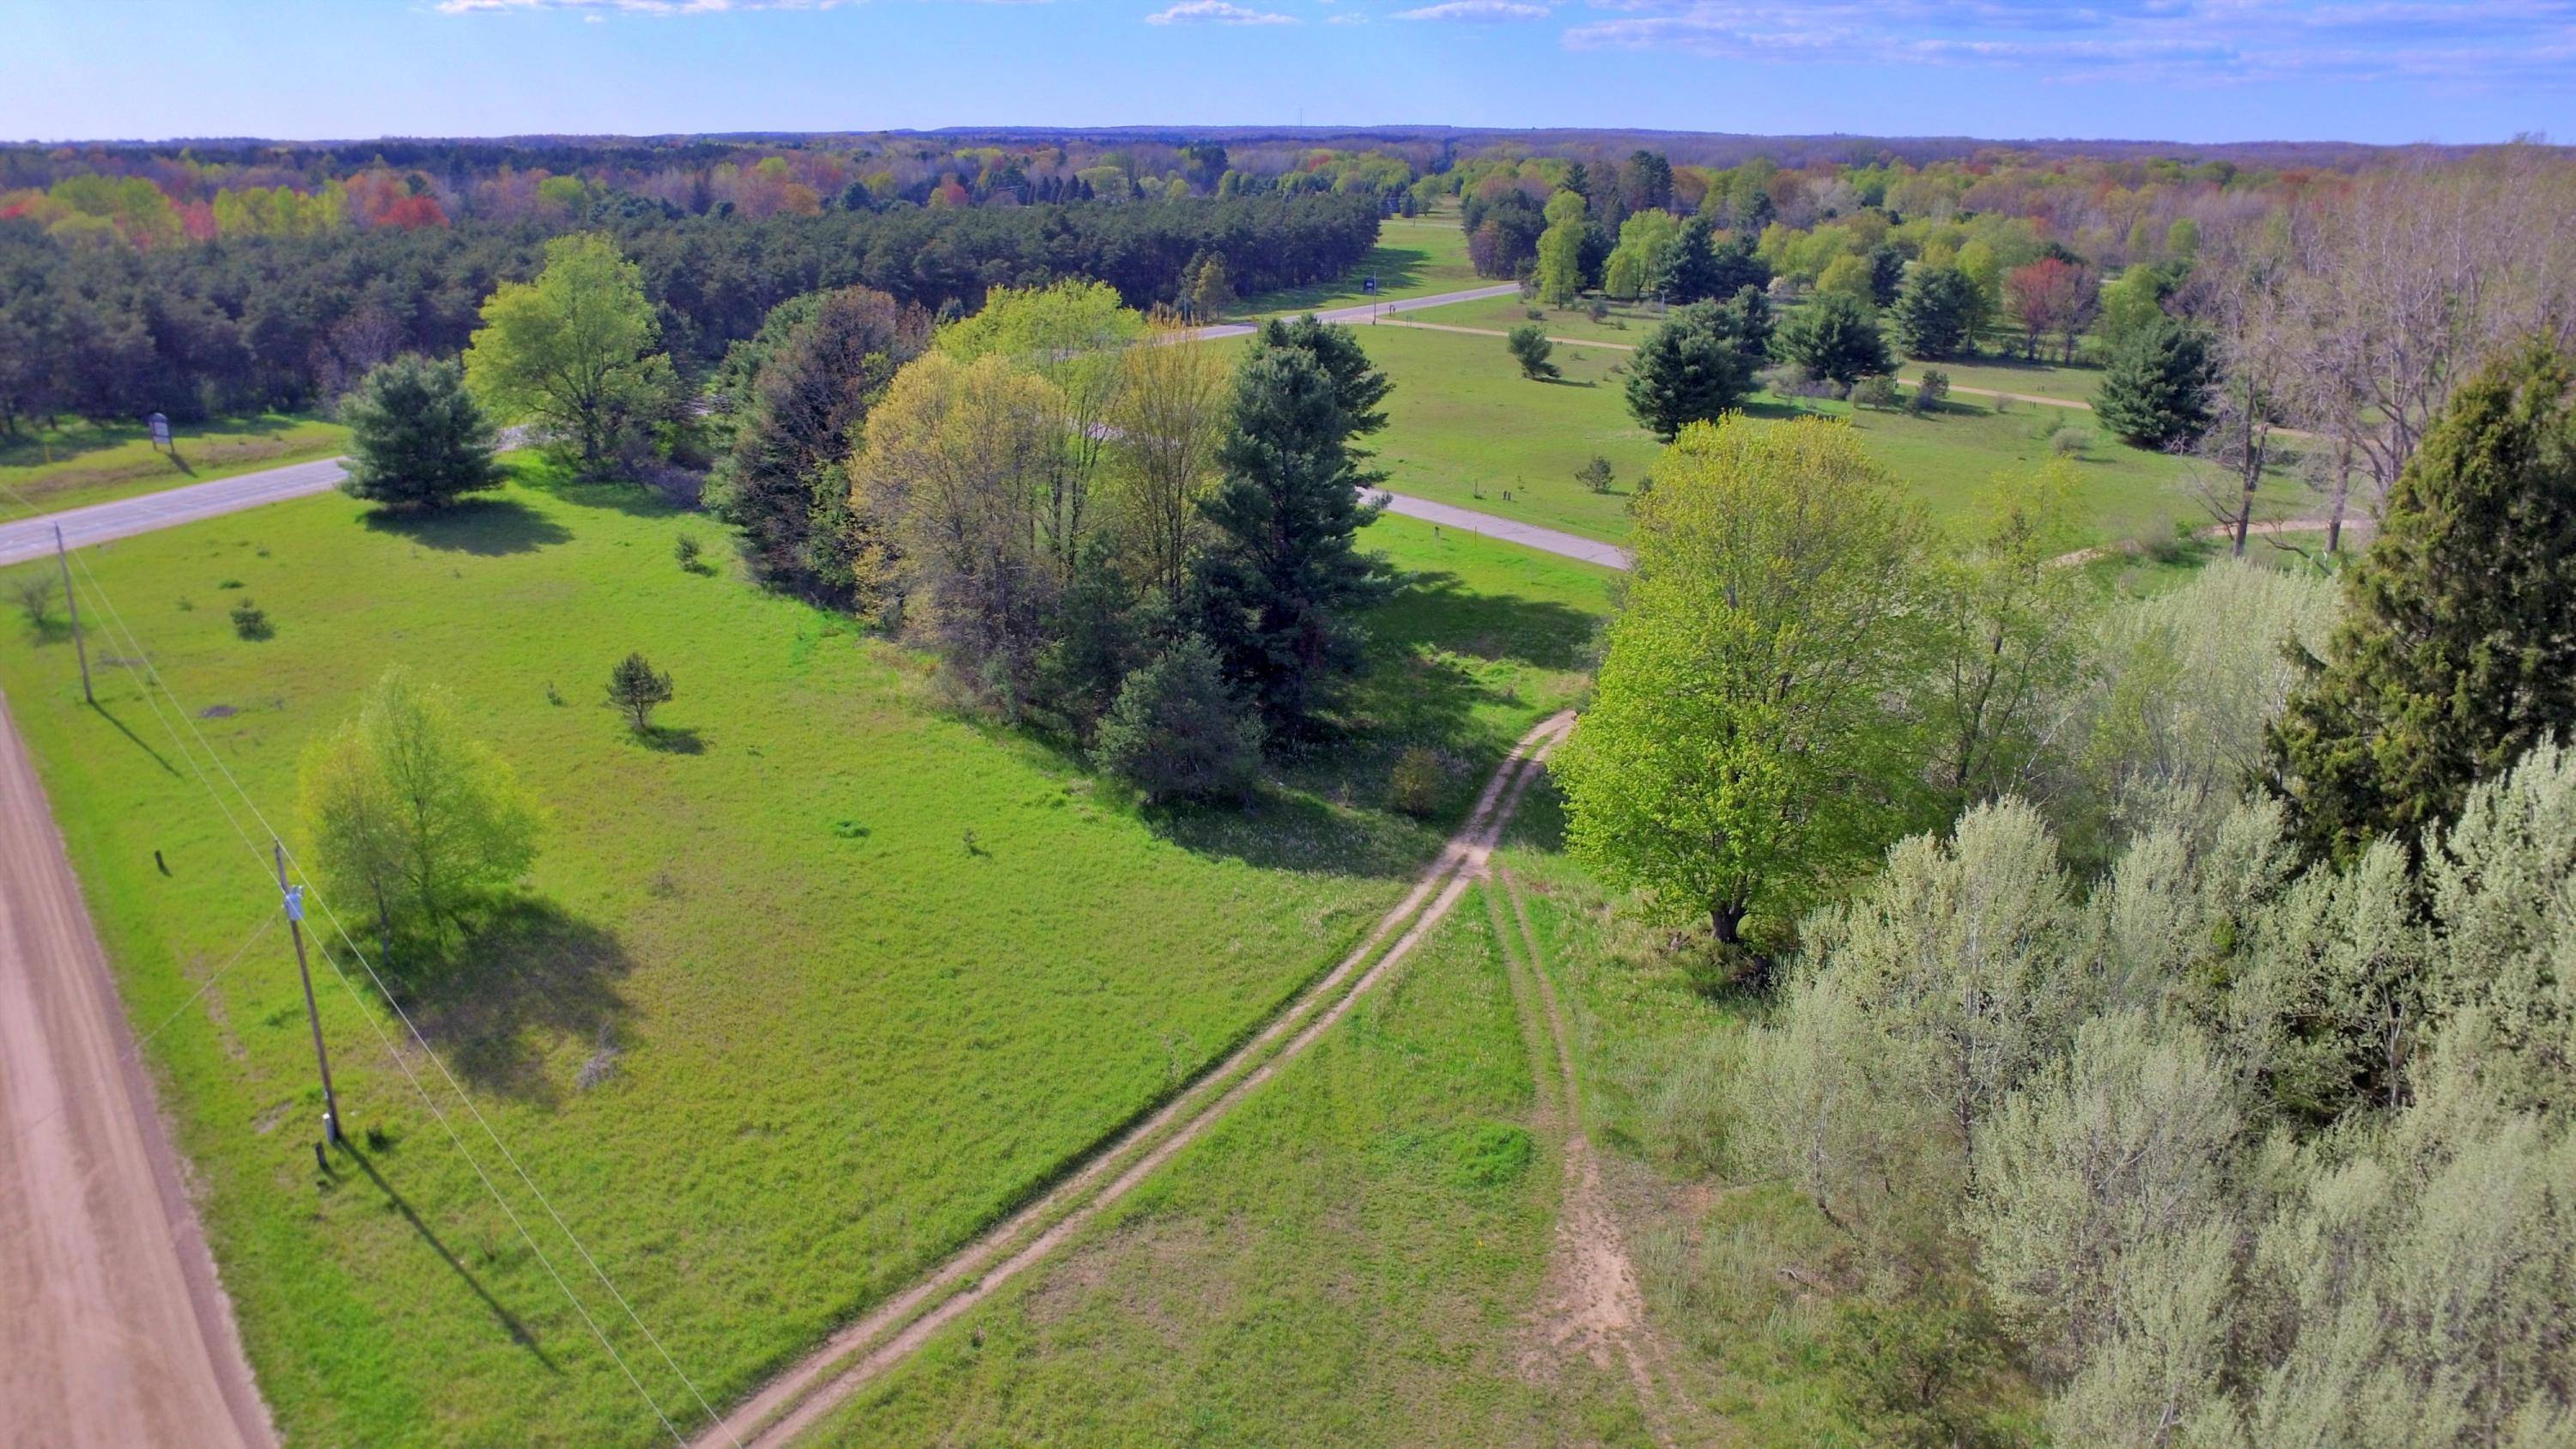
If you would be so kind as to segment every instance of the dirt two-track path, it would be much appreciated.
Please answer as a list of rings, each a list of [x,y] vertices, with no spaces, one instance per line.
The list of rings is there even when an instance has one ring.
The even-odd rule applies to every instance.
[[[185,1189],[181,1164],[160,1121],[108,968],[32,766],[0,699],[0,1446],[267,1446],[275,1440]]]
[[[1486,877],[1490,855],[1525,792],[1574,723],[1568,711],[1544,720],[1525,735],[1488,782],[1466,822],[1398,904],[1379,920],[1356,948],[1300,995],[1266,1027],[1161,1110],[1113,1142],[1073,1176],[992,1227],[923,1280],[839,1331],[813,1354],[744,1402],[695,1441],[702,1447],[789,1444],[864,1387],[905,1361],[944,1326],[1056,1251],[1316,1041],[1440,925],[1472,882]]]

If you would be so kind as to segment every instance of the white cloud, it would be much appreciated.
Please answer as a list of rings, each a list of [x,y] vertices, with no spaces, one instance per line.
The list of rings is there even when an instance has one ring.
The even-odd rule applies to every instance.
[[[1576,50],[1630,49],[1782,63],[2006,68],[2061,82],[2121,81],[2203,85],[2305,79],[2430,81],[2469,86],[2511,78],[2568,87],[2576,79],[2576,4],[2566,0],[2494,0],[2493,4],[2451,6],[2406,0],[2100,0],[2063,6],[2050,0],[1910,0],[1893,6],[1860,0],[1729,0],[1595,0],[1598,8],[1622,13],[1566,29],[1562,42]]]
[[[1194,23],[1237,25],[1273,25],[1298,23],[1296,16],[1259,11],[1224,0],[1182,0],[1167,9],[1146,17],[1147,24],[1162,25]]]
[[[1447,2],[1395,13],[1394,18],[1399,20],[1465,23],[1501,23],[1541,19],[1551,14],[1546,6],[1522,3],[1515,0],[1447,0]]]

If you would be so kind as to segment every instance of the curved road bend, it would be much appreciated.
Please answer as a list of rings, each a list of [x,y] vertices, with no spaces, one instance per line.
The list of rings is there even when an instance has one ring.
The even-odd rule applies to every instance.
[[[268,1446],[275,1439],[184,1185],[183,1164],[169,1140],[37,776],[0,699],[0,1345],[0,1442],[12,1446]]]

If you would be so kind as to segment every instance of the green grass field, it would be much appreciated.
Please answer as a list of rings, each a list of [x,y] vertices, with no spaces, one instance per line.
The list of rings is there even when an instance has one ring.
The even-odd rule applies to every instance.
[[[1999,392],[2088,404],[2101,384],[2102,369],[2085,365],[2061,366],[2046,362],[2025,363],[2017,359],[1989,357],[1973,361],[1953,361],[1933,363],[1905,361],[1896,374],[1909,383],[1917,379],[1927,368],[1944,372],[1954,386],[1979,388]],[[2025,408],[2046,405],[2026,403]]]
[[[337,423],[300,415],[274,413],[191,425],[173,425],[171,452],[157,450],[142,424],[120,424],[102,427],[76,423],[0,441],[0,497],[13,505],[20,496],[39,512],[55,512],[245,472],[338,455],[347,448],[346,430]]]
[[[1653,303],[1609,303],[1609,316],[1599,323],[1592,320],[1586,307],[1545,307],[1511,296],[1447,304],[1405,314],[1406,320],[1448,326],[1473,327],[1505,332],[1535,320],[1552,338],[1594,340],[1634,347],[1663,320]],[[1542,315],[1536,320],[1528,316],[1533,309]]]
[[[1369,353],[1394,382],[1388,428],[1373,441],[1394,490],[1595,537],[1617,539],[1626,534],[1628,496],[1659,448],[1627,411],[1621,374],[1627,353],[1569,345],[1555,351],[1563,377],[1550,383],[1524,379],[1498,339],[1382,326],[1357,329]],[[1801,410],[1850,419],[1876,456],[1938,520],[1965,518],[1999,474],[2034,467],[2054,455],[2045,431],[2053,426],[2081,432],[2090,440],[2073,456],[2082,542],[2131,537],[2168,517],[2187,527],[2205,517],[2189,487],[2189,465],[2170,457],[2127,447],[2094,431],[2085,415],[2024,404],[1998,413],[1979,399],[1960,399],[1933,416],[1856,410],[1838,402],[1784,401],[1765,395],[1747,408],[1756,418],[1786,418]],[[1573,474],[1595,453],[1611,460],[1618,481],[1609,494],[1592,494]],[[2302,500],[2294,485],[2281,484],[2264,496],[2263,516],[2281,516]]]
[[[1229,311],[1232,316],[1258,316],[1318,310],[1474,288],[1492,282],[1475,274],[1466,257],[1465,238],[1453,217],[1387,218],[1381,225],[1379,244],[1353,273],[1336,281],[1247,297]],[[1364,277],[1376,276],[1380,288],[1374,295],[1361,289]]]
[[[674,564],[674,538],[722,534],[626,489],[561,485],[542,475],[438,521],[389,525],[333,494],[91,549],[83,557],[171,686],[146,697],[126,643],[94,634],[101,709],[80,705],[66,638],[0,625],[0,682],[36,757],[203,1201],[203,1215],[265,1394],[292,1440],[327,1443],[637,1443],[662,1430],[552,1280],[559,1272],[674,1423],[704,1422],[687,1393],[441,1079],[444,1065],[699,1391],[721,1404],[1033,1191],[1212,1059],[1334,958],[1397,894],[1449,825],[1383,811],[1384,764],[1410,736],[1451,757],[1453,814],[1510,738],[1570,696],[1607,589],[1600,572],[1385,520],[1368,540],[1420,576],[1377,616],[1372,672],[1352,706],[1367,745],[1299,766],[1250,813],[1147,817],[1046,744],[941,712],[925,660],[807,606]],[[240,840],[197,780],[180,707],[270,820],[288,828],[297,753],[394,660],[444,686],[552,816],[523,905],[407,1004],[435,1052],[389,1051],[390,1013],[316,965],[345,1115],[359,1150],[323,1177],[311,1157],[319,1097],[258,823]],[[677,676],[659,748],[632,742],[600,699],[608,666],[640,648]],[[245,597],[267,610],[274,638],[238,639],[226,611]],[[478,1181],[478,1163],[536,1237],[533,1251]],[[401,1068],[426,1082],[448,1125],[425,1109]]]
[[[914,1361],[852,1401],[814,1439],[829,1444],[1651,1444],[1628,1384],[1583,1360],[1530,1371],[1562,1178],[1557,1144],[1533,1123],[1533,1068],[1482,891],[1472,891],[1431,940],[1328,1036],[1066,1250],[945,1329]]]

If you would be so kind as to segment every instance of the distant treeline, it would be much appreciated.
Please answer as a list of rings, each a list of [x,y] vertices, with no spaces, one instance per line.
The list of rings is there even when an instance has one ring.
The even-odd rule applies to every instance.
[[[371,365],[407,351],[450,356],[464,347],[483,301],[499,283],[533,274],[546,238],[568,228],[533,221],[247,237],[153,250],[63,243],[30,219],[0,220],[0,431],[63,413],[108,420],[160,410],[179,420],[263,407],[304,408],[328,399]],[[910,208],[776,216],[692,215],[632,198],[592,209],[580,225],[610,232],[641,268],[673,359],[685,374],[712,363],[786,298],[859,283],[932,311],[973,311],[989,288],[1088,276],[1108,283],[1136,307],[1174,300],[1195,260],[1218,256],[1236,291],[1254,293],[1330,279],[1355,267],[1375,244],[1382,206],[1372,195],[1305,194],[990,208]]]

